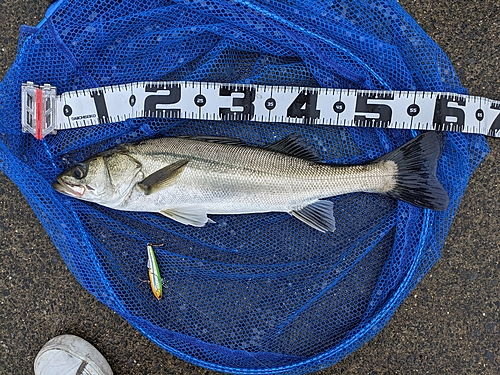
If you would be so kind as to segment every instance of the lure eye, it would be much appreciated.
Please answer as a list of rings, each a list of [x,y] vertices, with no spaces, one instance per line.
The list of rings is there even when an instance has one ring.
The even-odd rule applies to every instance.
[[[87,172],[87,171],[84,165],[80,164],[82,165],[77,165],[73,170],[73,176],[77,179],[82,179],[86,176]]]

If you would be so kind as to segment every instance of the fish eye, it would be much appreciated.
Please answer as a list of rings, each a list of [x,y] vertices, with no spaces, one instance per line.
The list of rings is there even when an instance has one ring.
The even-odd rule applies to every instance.
[[[81,179],[85,177],[87,173],[85,166],[81,164],[78,164],[73,170],[73,176],[77,179]]]

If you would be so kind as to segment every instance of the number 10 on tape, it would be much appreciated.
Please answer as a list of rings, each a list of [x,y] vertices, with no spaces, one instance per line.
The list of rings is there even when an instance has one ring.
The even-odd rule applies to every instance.
[[[38,86],[30,82],[22,85],[22,130],[40,139],[61,130],[115,122],[139,117],[178,118],[200,120],[219,120],[294,123],[330,126],[348,126],[450,131],[481,134],[500,138],[500,102],[480,97],[448,93],[400,91],[377,91],[281,86],[193,82],[140,82],[67,92],[57,96],[55,87],[48,85]]]

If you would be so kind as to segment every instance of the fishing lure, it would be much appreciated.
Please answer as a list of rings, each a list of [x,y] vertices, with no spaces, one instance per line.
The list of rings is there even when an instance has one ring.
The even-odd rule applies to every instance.
[[[148,257],[148,261],[147,265],[148,269],[149,282],[153,293],[155,297],[159,300],[162,298],[162,285],[163,281],[160,275],[159,267],[156,258],[152,245],[148,243],[147,247]]]

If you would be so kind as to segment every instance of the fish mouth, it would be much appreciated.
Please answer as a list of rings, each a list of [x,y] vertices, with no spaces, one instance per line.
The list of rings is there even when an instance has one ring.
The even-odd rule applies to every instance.
[[[79,185],[73,185],[65,182],[58,178],[57,181],[52,184],[52,187],[57,191],[61,193],[69,196],[78,197],[83,197],[83,196],[86,191],[86,190],[85,186]]]

